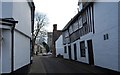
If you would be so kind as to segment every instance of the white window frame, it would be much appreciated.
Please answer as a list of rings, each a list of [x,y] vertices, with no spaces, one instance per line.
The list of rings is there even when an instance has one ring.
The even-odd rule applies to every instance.
[[[79,17],[79,28],[82,28],[83,27],[82,18],[83,17]]]
[[[73,32],[72,24],[69,28],[69,33],[72,34]]]
[[[76,32],[74,31],[78,30],[78,19],[73,25],[73,31]]]
[[[68,37],[69,35],[68,30],[66,30],[65,33],[65,37]]]

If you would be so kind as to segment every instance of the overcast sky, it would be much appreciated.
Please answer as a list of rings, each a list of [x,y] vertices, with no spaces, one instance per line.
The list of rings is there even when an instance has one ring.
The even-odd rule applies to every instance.
[[[58,30],[62,30],[64,27],[72,17],[76,14],[77,14],[77,9],[78,5],[77,7],[78,0],[33,0],[35,4],[36,10],[37,12],[41,12],[46,14],[49,20],[49,25],[45,28],[49,31],[52,31],[53,29],[53,24],[57,24],[58,26]]]

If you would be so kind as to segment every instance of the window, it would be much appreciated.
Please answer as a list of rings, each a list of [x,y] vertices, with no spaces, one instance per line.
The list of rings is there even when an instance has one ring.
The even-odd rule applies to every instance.
[[[64,49],[64,53],[67,53],[67,47],[65,45]]]
[[[86,54],[85,49],[85,42],[83,41],[81,42],[80,43],[80,47],[81,57],[86,57],[86,55],[85,52]]]
[[[104,40],[108,40],[109,38],[108,34],[104,34]]]
[[[82,17],[80,17],[79,20],[79,28],[83,27],[82,26]]]
[[[69,35],[68,30],[66,30],[65,33],[65,37],[68,37]]]
[[[78,21],[76,21],[73,25],[73,31],[75,32],[78,28]]]
[[[72,24],[69,28],[69,33],[72,34],[73,33]]]

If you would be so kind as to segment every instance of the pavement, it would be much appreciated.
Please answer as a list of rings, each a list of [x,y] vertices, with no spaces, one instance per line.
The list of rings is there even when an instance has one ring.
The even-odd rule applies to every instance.
[[[61,73],[64,74],[62,73],[67,74],[82,74],[82,75],[87,73],[88,74],[103,74],[107,75],[114,74],[114,75],[119,74],[118,72],[111,70],[103,68],[96,66],[94,66],[83,63],[71,60],[60,58],[53,57],[49,56],[34,56],[33,61],[33,63],[29,65],[27,65],[20,69],[12,73],[13,74],[17,75],[15,74],[30,75],[28,74],[32,75],[31,74],[35,75],[36,74],[40,75],[43,74],[41,75],[54,74],[58,73],[61,74]]]

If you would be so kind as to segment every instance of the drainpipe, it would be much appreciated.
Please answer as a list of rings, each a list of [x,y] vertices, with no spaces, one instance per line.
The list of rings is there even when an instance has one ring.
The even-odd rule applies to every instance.
[[[14,22],[11,30],[11,72],[15,71],[14,70],[14,34],[15,24],[18,23],[18,21],[15,21],[15,23]]]
[[[15,71],[14,70],[14,32],[15,24],[13,24],[11,31],[11,72]]]

